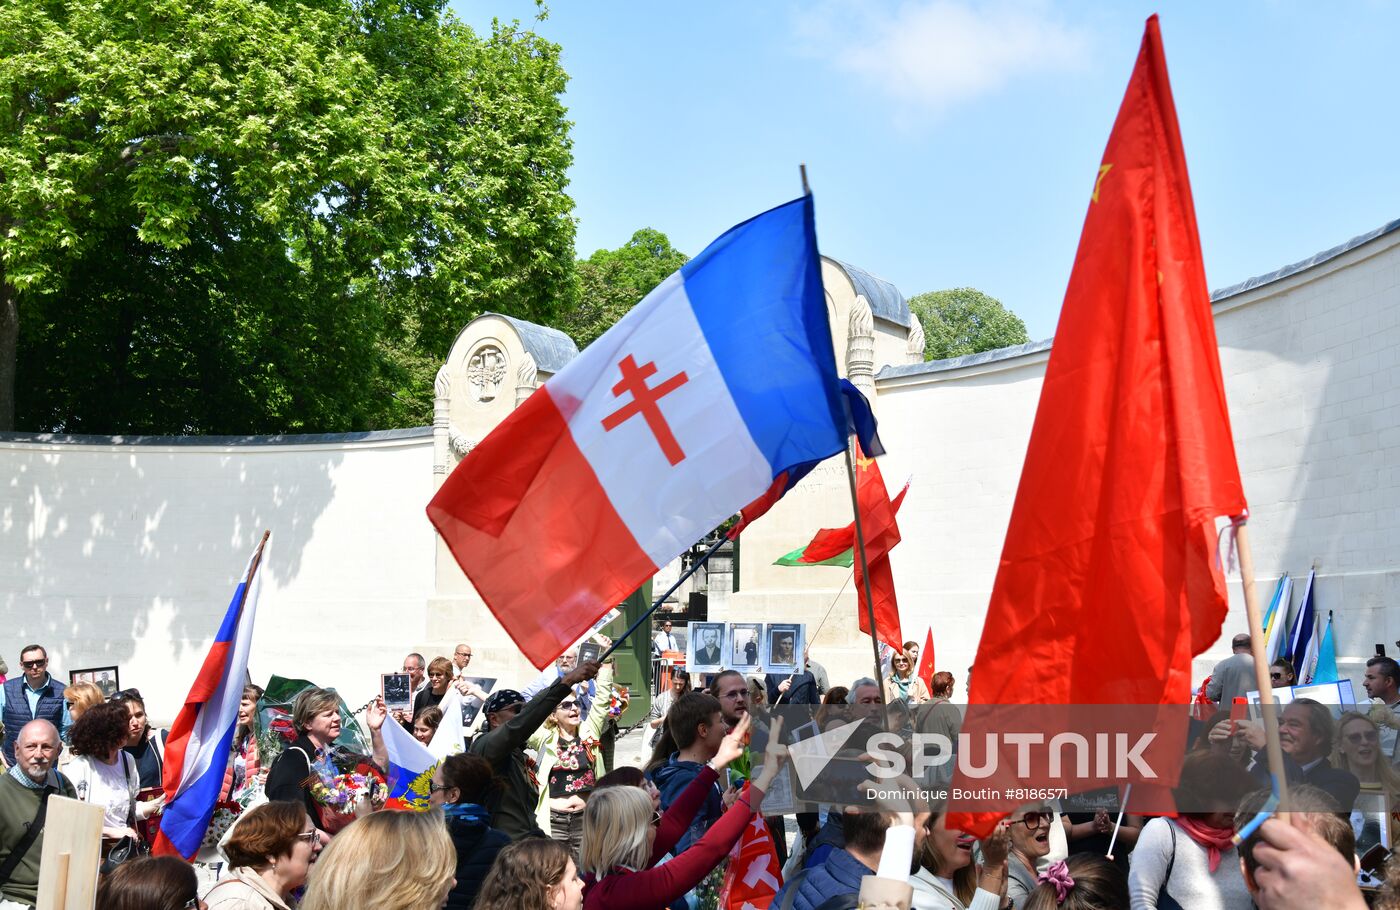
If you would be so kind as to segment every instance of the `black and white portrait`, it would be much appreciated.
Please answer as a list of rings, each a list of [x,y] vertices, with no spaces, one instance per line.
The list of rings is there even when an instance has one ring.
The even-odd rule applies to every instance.
[[[726,626],[722,623],[693,622],[689,624],[687,667],[691,672],[717,672],[724,667],[724,647]]]

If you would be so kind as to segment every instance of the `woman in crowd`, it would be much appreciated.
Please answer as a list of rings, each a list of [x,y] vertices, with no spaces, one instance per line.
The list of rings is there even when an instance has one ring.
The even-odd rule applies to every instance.
[[[1133,910],[1156,910],[1163,895],[1192,910],[1251,910],[1253,903],[1243,879],[1239,854],[1232,842],[1234,812],[1243,797],[1258,786],[1249,773],[1227,756],[1194,750],[1187,755],[1181,771],[1177,801],[1180,806],[1196,807],[1199,811],[1181,812],[1177,819],[1152,818],[1144,825],[1135,847],[1129,875],[1129,891]]]
[[[645,775],[642,769],[632,766],[621,766],[609,772],[600,778],[595,785],[594,792],[612,787],[625,786],[638,788],[647,794],[652,801],[654,813],[659,817],[661,799],[660,792],[653,781]]]
[[[244,687],[239,704],[235,733],[231,743],[231,752],[219,800],[242,800],[250,796],[262,784],[266,773],[261,769],[257,745],[258,703],[264,691],[260,686],[250,684]]]
[[[509,846],[502,851],[482,886],[475,910],[580,910],[583,906],[583,883],[568,847],[554,840],[528,839]]]
[[[746,678],[749,691],[749,705],[751,710],[756,707],[760,708],[766,704],[767,700],[766,686],[763,678],[759,677],[750,676]]]
[[[426,674],[427,684],[414,699],[412,713],[415,719],[427,708],[439,705],[453,679],[453,664],[448,658],[440,656],[429,662]]]
[[[326,762],[330,757],[331,749],[341,733],[341,719],[338,695],[332,690],[317,688],[309,688],[300,692],[293,703],[292,722],[298,737],[273,761],[264,787],[268,800],[300,803],[319,828],[325,831],[325,823],[318,804],[306,782],[311,775],[313,764]],[[379,712],[373,704],[366,717],[377,741],[383,721],[381,702]]]
[[[378,910],[435,910],[443,905],[454,883],[455,855],[442,810],[430,809],[423,812],[375,812],[350,824],[329,844],[313,866],[301,910],[350,910],[357,907]]]
[[[1247,742],[1243,736],[1216,737],[1216,741],[1212,742],[1211,733],[1219,725],[1232,723],[1229,710],[1220,710],[1207,719],[1193,746],[1193,751],[1220,755],[1228,758],[1241,766],[1246,766],[1250,758],[1250,750]]]
[[[665,719],[675,701],[691,691],[691,681],[688,673],[676,671],[672,674],[670,686],[653,700],[648,719],[648,723],[653,732],[648,743],[649,747],[654,748],[662,735]]]
[[[1400,794],[1400,774],[1384,756],[1380,744],[1380,730],[1376,723],[1367,715],[1352,710],[1339,715],[1337,728],[1338,732],[1331,764],[1353,774],[1362,785],[1381,786],[1395,794]],[[1351,807],[1341,807],[1343,811],[1349,811]]]
[[[137,689],[126,689],[113,694],[111,701],[125,707],[129,712],[128,737],[123,749],[136,762],[142,791],[162,788],[162,783],[165,743],[169,731],[153,729],[148,722],[145,703]]]
[[[501,850],[511,842],[507,835],[491,826],[491,818],[485,804],[492,790],[499,786],[489,762],[478,755],[459,753],[449,757],[434,770],[429,797],[430,806],[442,809],[456,854],[455,885],[447,896],[447,910],[470,910],[481,886]]]
[[[929,701],[930,695],[923,681],[915,675],[913,663],[902,650],[894,654],[891,660],[891,673],[886,677],[884,691],[886,703],[892,703],[898,700],[910,704],[921,704]]]
[[[1050,847],[1049,837],[1054,815],[1043,804],[1016,809],[1007,820],[1011,847],[1007,865],[1007,893],[1014,906],[1022,908],[1026,899],[1037,885],[1037,862],[1049,853]]]
[[[611,787],[594,793],[584,812],[584,832],[580,865],[585,873],[585,908],[592,910],[657,910],[668,906],[698,885],[733,847],[760,808],[764,793],[780,769],[786,751],[781,745],[781,719],[774,717],[762,772],[695,844],[661,865],[656,865],[679,841],[728,764],[742,755],[752,716],[746,713],[732,731],[723,738],[716,753],[653,827],[653,801],[637,787]]]
[[[294,904],[292,892],[306,883],[310,869],[322,848],[321,835],[300,803],[270,802],[253,808],[239,820],[223,847],[230,868],[229,872],[204,894],[204,899],[210,910],[289,910]]]
[[[983,863],[980,870],[974,860],[973,850],[976,842],[971,836],[945,828],[942,812],[931,813],[925,823],[926,836],[918,856],[920,867],[909,880],[914,889],[912,906],[917,910],[998,910],[1005,887],[1010,841],[1008,829],[1004,824],[981,844]]]
[[[86,710],[105,701],[100,689],[93,683],[83,682],[65,688],[63,695],[69,711],[70,720],[76,722]]]
[[[1081,853],[1051,864],[1038,878],[1039,883],[1024,905],[1025,910],[1120,910],[1129,906],[1128,885],[1123,871],[1100,855],[1092,853]]]
[[[415,716],[413,730],[414,738],[425,745],[430,744],[440,725],[444,716],[442,709],[435,706],[424,709]]]
[[[159,857],[139,857],[122,864],[109,874],[103,876],[98,887],[95,906],[97,910],[206,910],[206,905],[198,896],[198,881],[193,866],[176,857],[163,856]]]
[[[140,840],[135,821],[149,817],[163,802],[163,798],[143,803],[138,803],[139,779],[135,761],[122,749],[129,737],[129,711],[124,705],[104,703],[87,710],[71,729],[73,759],[63,771],[73,783],[79,799],[103,808],[103,855],[123,837]]]
[[[581,707],[576,693],[571,693],[561,701],[539,730],[529,738],[528,747],[536,752],[538,768],[537,774],[541,783],[536,814],[536,824],[553,838],[567,844],[577,857],[582,837],[585,800],[597,781],[605,772],[600,744],[601,731],[607,718],[606,706],[611,698],[614,667],[610,661],[602,667],[597,678],[597,694],[587,718],[581,720]]]
[[[1285,658],[1279,658],[1270,666],[1270,673],[1271,685],[1276,688],[1285,687],[1291,687],[1296,685],[1296,672],[1291,662]]]

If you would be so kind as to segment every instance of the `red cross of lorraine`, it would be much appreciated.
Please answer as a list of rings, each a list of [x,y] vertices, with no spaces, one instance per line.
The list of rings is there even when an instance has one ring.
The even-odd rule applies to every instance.
[[[657,372],[655,362],[649,362],[639,367],[630,353],[618,365],[623,378],[611,388],[614,396],[619,397],[625,392],[632,393],[632,401],[601,420],[605,431],[611,431],[635,415],[642,415],[670,464],[674,466],[684,460],[685,455],[675,438],[659,407],[659,399],[689,381],[684,370],[654,387],[648,387],[646,380]]]

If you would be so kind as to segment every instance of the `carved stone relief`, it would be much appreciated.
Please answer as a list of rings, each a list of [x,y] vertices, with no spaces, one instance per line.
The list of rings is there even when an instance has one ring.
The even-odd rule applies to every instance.
[[[501,391],[501,385],[507,373],[507,360],[505,355],[497,346],[487,344],[477,349],[467,361],[466,376],[473,400],[483,403],[493,401]]]

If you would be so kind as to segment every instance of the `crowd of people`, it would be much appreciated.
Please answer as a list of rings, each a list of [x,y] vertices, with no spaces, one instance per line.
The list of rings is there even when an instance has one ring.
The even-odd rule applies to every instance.
[[[1374,819],[1354,810],[1362,789],[1399,794],[1400,667],[1384,656],[1368,661],[1363,685],[1373,705],[1339,714],[1305,698],[1289,703],[1279,717],[1291,805],[1237,845],[1235,834],[1261,811],[1269,792],[1263,726],[1229,710],[1253,677],[1248,638],[1241,636],[1207,688],[1220,711],[1204,721],[1181,770],[1181,787],[1194,795],[1192,809],[1170,818],[1069,811],[1050,804],[1022,805],[980,841],[949,826],[945,806],[912,796],[920,788],[867,788],[866,802],[786,815],[781,806],[765,814],[765,798],[784,775],[785,739],[775,704],[811,704],[819,728],[866,716],[894,731],[940,732],[956,743],[961,714],[951,701],[957,681],[945,670],[920,679],[916,644],[893,653],[882,676],[829,687],[826,671],[806,654],[798,673],[749,677],[731,669],[697,681],[678,669],[655,699],[642,730],[650,755],[637,767],[612,761],[620,695],[610,666],[569,653],[523,688],[483,690],[467,677],[472,648],[459,644],[451,659],[410,654],[402,664],[414,687],[411,710],[389,711],[380,697],[364,707],[365,755],[350,756],[370,779],[387,771],[385,724],[400,724],[423,742],[431,741],[450,687],[481,701],[481,727],[432,770],[422,810],[384,811],[384,790],[372,786],[353,811],[328,810],[320,774],[343,765],[344,702],[333,689],[301,690],[291,707],[285,746],[268,762],[259,728],[263,689],[244,688],[219,804],[237,817],[225,831],[212,829],[198,863],[146,855],[166,804],[161,784],[168,732],[152,728],[139,690],[125,689],[106,699],[91,683],[66,686],[50,672],[46,648],[30,644],[19,653],[22,672],[0,686],[5,772],[0,779],[0,910],[35,906],[47,800],[54,793],[103,808],[99,910],[281,910],[477,908],[481,910],[710,910],[729,859],[748,828],[769,831],[785,879],[770,905],[779,910],[832,910],[858,906],[950,910],[1164,908],[1400,908],[1400,894],[1364,893],[1357,886],[1358,853],[1385,840]],[[1369,857],[1379,880],[1395,870],[1382,851]],[[673,631],[661,625],[654,640],[675,652]],[[1287,663],[1271,668],[1278,686],[1294,678]]]

